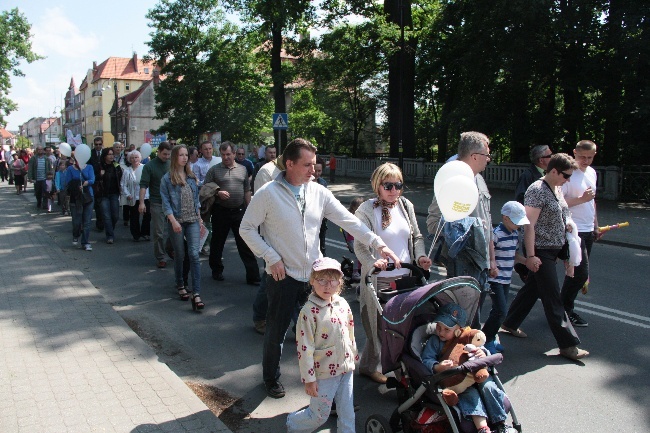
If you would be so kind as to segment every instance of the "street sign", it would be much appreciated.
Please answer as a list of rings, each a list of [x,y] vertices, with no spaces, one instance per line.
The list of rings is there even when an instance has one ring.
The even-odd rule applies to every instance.
[[[273,116],[273,129],[276,130],[284,130],[288,129],[288,117],[287,113],[274,113]]]

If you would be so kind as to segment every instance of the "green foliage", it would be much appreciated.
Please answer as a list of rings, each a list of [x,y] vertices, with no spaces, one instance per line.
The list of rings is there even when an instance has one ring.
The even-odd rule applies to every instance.
[[[17,135],[16,138],[16,143],[15,147],[19,149],[26,149],[32,146],[28,138],[21,135]]]
[[[223,139],[238,142],[255,141],[271,115],[271,111],[268,97],[269,87],[268,78],[260,72],[249,40],[239,34],[237,27],[226,21],[224,13],[212,0],[162,0],[147,16],[152,22],[152,29],[149,56],[157,62],[165,78],[156,89],[156,117],[168,121],[159,129],[194,144],[203,133],[221,130]]]
[[[323,109],[339,130],[329,141],[328,149],[338,151],[342,148],[348,148],[346,152],[356,156],[359,152],[367,149],[371,152],[374,145],[374,115],[384,84],[381,74],[382,58],[380,48],[375,42],[378,36],[375,28],[371,22],[358,25],[341,25],[322,37],[317,54],[309,57],[302,74],[314,88]]]
[[[4,124],[4,117],[17,109],[17,105],[8,96],[11,86],[10,76],[25,76],[19,68],[20,61],[24,60],[30,63],[37,60],[42,59],[42,57],[32,52],[30,36],[31,26],[24,15],[16,8],[9,11],[3,11],[0,15],[0,125]]]

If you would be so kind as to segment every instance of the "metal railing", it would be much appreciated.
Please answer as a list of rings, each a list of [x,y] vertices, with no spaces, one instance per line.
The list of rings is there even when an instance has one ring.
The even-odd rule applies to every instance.
[[[623,195],[632,199],[650,200],[650,167],[646,166],[634,168],[621,169],[613,166],[605,167],[594,167],[598,175],[597,188],[602,198],[616,200]],[[510,190],[514,190],[521,174],[530,164],[504,163],[502,164],[490,164],[482,174],[489,187]],[[386,162],[398,163],[398,159],[384,157],[372,159],[351,158],[344,156],[337,156],[337,174],[351,177],[368,178],[379,164]],[[405,180],[412,182],[423,183],[433,183],[437,172],[444,163],[428,162],[421,158],[412,159],[404,157],[402,171]],[[322,157],[327,160],[327,156]]]

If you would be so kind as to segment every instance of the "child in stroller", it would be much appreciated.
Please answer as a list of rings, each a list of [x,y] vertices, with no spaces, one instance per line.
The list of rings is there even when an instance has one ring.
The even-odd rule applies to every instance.
[[[488,417],[498,433],[508,433],[508,427],[504,424],[507,417],[504,401],[505,394],[490,378],[477,386],[481,389],[480,395],[477,387],[470,387],[459,395],[457,406],[464,417],[470,417],[479,433],[491,433],[490,428],[487,423]],[[437,361],[443,351],[445,343],[453,339],[465,324],[467,320],[466,312],[457,304],[450,303],[441,307],[433,320],[436,324],[436,333],[430,337],[422,353],[422,362],[432,373],[440,373],[454,367],[451,360]],[[479,359],[487,356],[479,347],[473,354]]]
[[[364,431],[373,433],[394,432],[431,432],[476,433],[477,429],[471,419],[458,415],[461,408],[449,406],[443,398],[443,380],[458,374],[472,373],[487,367],[490,374],[490,392],[497,388],[503,393],[503,386],[493,367],[503,360],[501,353],[474,359],[439,373],[433,372],[432,363],[429,368],[422,362],[423,350],[433,334],[431,325],[446,304],[456,304],[461,308],[465,318],[474,316],[478,307],[481,290],[477,281],[470,277],[456,277],[405,290],[378,293],[378,297],[386,301],[380,321],[381,334],[381,363],[383,373],[394,372],[395,378],[390,377],[386,386],[396,389],[399,405],[392,414],[389,421],[381,415],[375,414],[367,418]],[[505,413],[509,413],[515,430],[522,431],[513,408],[506,394],[496,393],[503,396],[502,402]],[[499,428],[490,417],[487,423],[495,429]],[[505,424],[501,431],[512,431]],[[487,412],[492,415],[490,407]]]

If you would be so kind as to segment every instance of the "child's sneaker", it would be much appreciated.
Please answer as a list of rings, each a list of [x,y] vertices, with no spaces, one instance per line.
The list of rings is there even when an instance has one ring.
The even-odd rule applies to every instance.
[[[73,238],[72,243],[75,246],[79,245],[78,244],[78,238]]]
[[[492,340],[492,341],[485,343],[484,346],[491,354],[501,353],[504,351],[504,347],[500,344],[495,341],[497,340]]]
[[[87,251],[92,251],[92,246],[89,244],[85,244],[84,246],[84,250]]]

